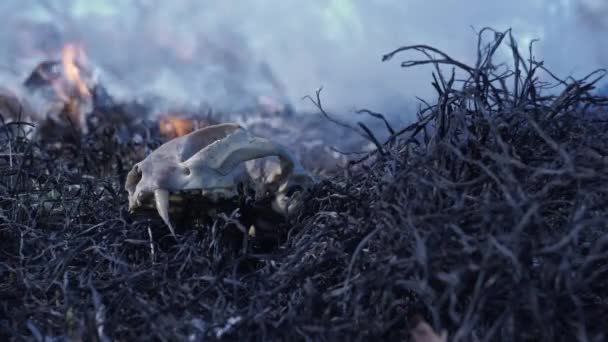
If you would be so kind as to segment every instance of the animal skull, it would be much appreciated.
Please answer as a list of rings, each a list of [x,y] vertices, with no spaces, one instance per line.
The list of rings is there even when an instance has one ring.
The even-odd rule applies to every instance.
[[[172,200],[181,201],[180,195],[193,193],[213,203],[223,199],[232,199],[238,195],[238,185],[243,184],[256,190],[263,189],[272,189],[273,193],[272,210],[283,215],[287,215],[299,209],[302,204],[299,196],[316,181],[291,154],[286,148],[269,140],[255,136],[237,124],[227,123],[205,127],[169,141],[151,153],[142,161],[134,165],[128,174],[125,185],[128,195],[130,213],[146,208],[155,208],[174,236],[174,229],[169,219],[169,205]],[[245,162],[271,156],[278,157],[280,164],[267,182],[260,184],[255,182],[250,171],[246,166]]]

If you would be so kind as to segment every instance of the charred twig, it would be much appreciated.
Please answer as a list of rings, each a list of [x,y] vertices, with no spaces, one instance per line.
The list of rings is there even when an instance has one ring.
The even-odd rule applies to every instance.
[[[386,119],[383,114],[371,111],[371,110],[366,109],[362,109],[357,111],[358,114],[364,113],[376,118],[377,118],[383,121],[387,129],[390,133],[391,134],[395,134],[395,132],[393,128],[390,124]]]
[[[309,95],[304,96],[302,99],[309,99],[311,103],[315,106],[326,119],[335,124],[345,128],[349,129],[366,138],[368,138],[356,128],[346,123],[340,121],[331,117],[325,110],[322,105],[320,97],[320,94],[323,88],[321,87],[316,90],[316,99],[314,99]]]

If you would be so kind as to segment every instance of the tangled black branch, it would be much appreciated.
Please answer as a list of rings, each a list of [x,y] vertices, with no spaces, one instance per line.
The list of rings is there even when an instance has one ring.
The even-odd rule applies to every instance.
[[[87,340],[237,340],[406,340],[415,317],[422,316],[437,330],[447,330],[450,341],[510,341],[514,340],[605,341],[608,312],[608,141],[607,98],[593,93],[599,71],[581,79],[559,79],[531,56],[523,57],[510,33],[483,29],[479,34],[477,61],[469,66],[426,44],[403,47],[384,56],[386,61],[408,52],[421,52],[426,59],[404,61],[402,67],[432,64],[437,100],[420,107],[417,120],[406,127],[395,130],[378,112],[362,111],[384,122],[390,137],[381,141],[365,125],[358,128],[335,120],[371,140],[377,148],[322,182],[309,194],[303,214],[277,225],[275,232],[248,237],[237,221],[238,211],[221,215],[213,222],[183,223],[178,244],[169,237],[160,219],[129,217],[121,179],[144,147],[119,143],[110,135],[93,134],[76,154],[66,147],[58,151],[19,134],[12,123],[1,127],[0,204],[0,337],[41,340],[47,335]],[[494,64],[501,43],[511,48],[512,67]],[[542,76],[558,81],[556,86],[540,80]],[[483,41],[486,32],[494,33],[488,44]],[[452,67],[446,78],[441,67]],[[314,102],[322,109],[319,92]]]

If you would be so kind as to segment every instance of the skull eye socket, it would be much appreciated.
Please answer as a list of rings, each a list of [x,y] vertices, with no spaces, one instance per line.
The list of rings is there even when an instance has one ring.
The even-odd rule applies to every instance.
[[[183,170],[183,174],[187,176],[189,176],[191,173],[191,169],[188,167],[184,167]]]

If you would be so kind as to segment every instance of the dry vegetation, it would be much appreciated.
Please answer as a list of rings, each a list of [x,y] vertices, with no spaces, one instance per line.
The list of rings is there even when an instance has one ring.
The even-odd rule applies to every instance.
[[[138,145],[118,141],[114,130],[97,130],[57,150],[18,134],[22,125],[15,121],[1,127],[0,204],[0,335],[3,340],[43,340],[44,336],[88,340],[206,340],[219,338],[249,340],[409,340],[411,330],[422,317],[438,331],[447,331],[449,341],[605,341],[608,312],[608,132],[607,99],[591,92],[602,73],[597,71],[582,79],[558,79],[536,60],[519,52],[509,31],[500,33],[487,29],[480,33],[479,55],[475,65],[466,65],[429,46],[404,47],[384,56],[384,61],[409,52],[421,52],[424,59],[402,62],[402,67],[433,64],[437,102],[421,106],[416,122],[400,130],[386,125],[391,137],[380,142],[366,125],[356,128],[378,147],[320,183],[307,200],[306,212],[289,222],[279,223],[274,234],[246,238],[237,228],[238,211],[230,211],[215,221],[195,228],[184,225],[178,230],[179,242],[172,238],[159,219],[129,217],[123,182],[126,171],[144,152],[159,143],[153,139]],[[510,65],[495,65],[493,58],[500,45],[513,51]],[[451,70],[445,77],[445,66],[461,70],[467,78],[458,81]],[[554,82],[550,85],[538,80],[540,74],[550,75]],[[319,92],[313,101],[326,116],[321,103]],[[250,199],[244,199],[242,213],[251,205]],[[488,44],[483,43],[483,36],[492,36]]]

